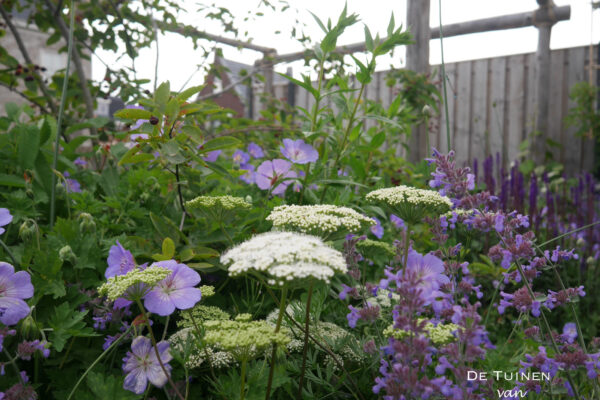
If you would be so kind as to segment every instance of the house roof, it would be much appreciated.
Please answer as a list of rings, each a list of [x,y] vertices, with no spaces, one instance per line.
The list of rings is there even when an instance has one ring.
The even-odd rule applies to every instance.
[[[247,84],[241,82],[244,76],[250,73],[256,67],[246,64],[223,58],[216,55],[215,58],[215,64],[218,64],[224,67],[224,73],[226,73],[231,83],[240,82],[234,88],[240,99],[245,100],[249,97],[249,91],[250,89]],[[273,79],[273,84],[283,84],[289,82],[284,78],[275,72]],[[254,78],[252,82],[257,82]]]

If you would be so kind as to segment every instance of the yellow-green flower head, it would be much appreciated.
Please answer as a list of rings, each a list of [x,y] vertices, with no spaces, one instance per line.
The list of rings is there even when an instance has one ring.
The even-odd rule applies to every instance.
[[[187,355],[185,362],[188,368],[195,368],[199,367],[208,359],[209,365],[213,368],[217,369],[229,367],[237,362],[234,357],[230,352],[221,350],[209,345],[201,346],[197,346],[193,328],[185,328],[171,335],[169,341],[175,350],[184,353],[186,348],[191,350]]]
[[[448,197],[440,195],[437,191],[431,190],[420,189],[403,185],[394,187],[379,189],[371,192],[366,195],[366,199],[372,202],[385,204],[391,208],[395,214],[410,224],[418,223],[426,215],[431,215],[438,216],[450,210],[453,205],[451,201]]]
[[[102,285],[98,289],[98,293],[107,297],[109,301],[113,301],[120,297],[125,297],[129,300],[139,299],[159,282],[171,274],[171,270],[165,268],[152,266],[145,269],[134,269],[123,275],[117,275],[110,278]],[[128,292],[127,296],[123,296]]]
[[[215,288],[212,286],[207,285],[203,285],[199,287],[203,299],[213,296],[215,293]]]
[[[229,267],[229,275],[234,277],[248,273],[256,273],[265,275],[269,284],[282,286],[287,283],[295,283],[310,278],[320,280],[328,283],[335,273],[345,273],[347,269],[345,259],[341,253],[325,244],[320,238],[304,234],[288,232],[267,232],[256,236],[231,249],[221,256],[221,262]]]
[[[456,340],[455,332],[461,328],[457,325],[452,323],[444,324],[440,323],[435,325],[428,321],[425,326],[426,335],[434,345],[444,345]],[[393,328],[393,323],[383,331],[383,335],[387,337],[392,337],[399,340],[409,336],[410,335],[407,331]],[[422,319],[418,320],[422,322]]]
[[[187,312],[181,313],[182,319],[177,322],[178,327],[190,328],[194,328],[194,320],[196,324],[201,324],[206,321],[211,320],[230,320],[230,315],[226,312],[219,308],[214,306],[197,305]]]
[[[228,195],[223,196],[200,196],[190,201],[186,202],[186,207],[194,209],[209,209],[220,208],[225,210],[242,209],[251,209],[251,204],[241,197],[235,197]]]
[[[383,309],[389,308],[393,305],[400,300],[400,296],[398,294],[389,291],[385,289],[378,289],[376,296],[367,298],[365,301],[373,306],[378,306]]]
[[[350,208],[331,205],[284,205],[275,207],[266,220],[273,222],[274,229],[281,230],[293,231],[320,236],[325,236],[337,232],[357,232],[367,227],[375,224],[374,220],[361,214]]]
[[[204,341],[208,344],[231,353],[238,361],[255,357],[261,354],[274,344],[285,346],[291,339],[282,331],[275,333],[273,327],[265,321],[208,321],[204,323],[205,331]]]
[[[390,257],[396,255],[396,249],[390,244],[385,242],[368,239],[357,241],[356,246],[360,250],[362,254],[367,253],[367,255],[386,255]]]

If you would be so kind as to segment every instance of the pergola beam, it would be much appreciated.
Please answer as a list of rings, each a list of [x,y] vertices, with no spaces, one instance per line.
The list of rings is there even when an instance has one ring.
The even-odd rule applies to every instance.
[[[550,9],[544,8],[533,11],[488,18],[471,21],[445,25],[443,27],[444,38],[468,34],[511,29],[532,26],[537,26],[538,24],[551,23],[570,19],[571,6],[562,6]],[[272,62],[275,64],[285,62],[290,62],[306,58],[311,52],[307,50],[297,52],[284,54],[273,57]],[[366,46],[364,42],[360,42],[336,47],[335,52],[339,54],[348,54],[366,51]],[[440,35],[440,31],[439,27],[431,27],[430,39],[439,39]]]

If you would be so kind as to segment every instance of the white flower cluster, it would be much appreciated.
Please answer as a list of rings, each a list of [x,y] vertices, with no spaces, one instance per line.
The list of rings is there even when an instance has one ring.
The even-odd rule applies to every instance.
[[[356,232],[365,227],[376,224],[374,220],[357,212],[350,208],[324,204],[326,205],[286,205],[275,207],[267,218],[267,220],[272,222],[274,228],[281,230],[291,230],[309,234],[326,235],[342,230],[350,232]]]
[[[266,275],[269,284],[282,286],[286,283],[311,278],[328,282],[335,273],[346,273],[347,267],[343,255],[338,251],[328,246],[318,237],[303,234],[288,232],[268,232],[257,235],[245,242],[231,249],[221,256],[221,262],[229,267],[229,275],[233,277],[252,272]]]
[[[378,289],[376,296],[367,298],[365,301],[373,306],[378,306],[383,309],[391,307],[394,304],[401,299],[399,295],[393,292],[391,292],[385,289]]]
[[[366,195],[366,199],[373,202],[378,202],[386,204],[396,212],[400,218],[409,223],[416,223],[420,221],[424,215],[440,215],[450,210],[453,205],[452,201],[448,197],[440,195],[437,191],[431,190],[420,189],[403,185],[400,185],[395,187],[379,189],[371,192]]]
[[[188,208],[207,209],[219,207],[226,210],[241,209],[247,209],[251,208],[251,204],[247,202],[244,198],[240,197],[235,197],[227,195],[223,196],[200,196],[185,203]]]
[[[174,333],[169,340],[174,349],[182,353],[188,353],[185,361],[188,368],[195,368],[199,367],[208,359],[210,366],[217,369],[229,367],[237,363],[234,357],[230,352],[221,350],[213,346],[207,345],[203,346],[198,346],[192,328],[185,328]]]

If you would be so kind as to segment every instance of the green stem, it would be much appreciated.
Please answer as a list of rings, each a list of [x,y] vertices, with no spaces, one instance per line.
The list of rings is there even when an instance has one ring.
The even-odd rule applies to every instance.
[[[600,221],[596,221],[596,222],[586,225],[576,229],[570,231],[555,237],[538,245],[537,246],[541,248],[551,243],[564,237],[580,231],[583,230],[587,229],[596,225],[600,224]]]
[[[447,96],[447,92],[446,77],[444,55],[443,36],[442,13],[441,4],[441,0],[439,0],[439,22],[440,36],[441,58],[441,67],[443,87],[444,105],[445,113],[446,117],[445,120],[446,126],[447,148],[448,153],[451,149],[450,131],[449,116]]]
[[[103,357],[107,354],[121,342],[133,328],[133,324],[116,340],[105,350],[96,359],[86,370],[81,376],[71,391],[66,400],[70,400],[77,389],[81,383],[85,378],[90,371],[101,361]]]
[[[16,361],[17,357],[13,358],[11,357],[6,348],[3,348],[3,353],[7,356],[8,360],[7,362],[12,366],[15,372],[15,373],[21,384],[24,384],[23,380],[20,373],[19,369],[16,363]]]
[[[246,369],[247,359],[246,357],[242,360],[241,371],[241,376],[240,395],[240,400],[244,400],[245,396],[245,387]]]
[[[57,123],[57,130],[54,147],[54,152],[52,168],[53,170],[51,187],[50,218],[50,231],[53,228],[55,216],[56,186],[56,172],[57,167],[60,142],[61,131],[67,92],[70,67],[72,55],[75,10],[74,9],[74,0],[71,0],[70,7],[70,17],[69,36],[67,54],[67,61],[63,83]]]
[[[344,382],[354,397],[360,400],[365,400],[361,393],[360,389],[347,370],[342,362],[340,362],[336,354],[331,350],[314,337],[313,335],[309,334],[309,339],[329,355],[337,365],[340,369],[346,376],[352,385],[356,393]],[[301,324],[296,321],[285,311],[286,317],[303,333],[305,331]],[[263,285],[266,287],[267,291],[277,306],[281,304],[271,289],[263,282]],[[262,280],[258,275],[258,279],[262,281]]]
[[[410,243],[409,237],[410,233],[410,226],[407,222],[406,226],[405,235],[405,241],[404,258],[402,268],[404,269],[406,268],[409,251]]]
[[[217,378],[214,371],[211,359],[210,358],[207,350],[206,345],[203,346],[204,350],[204,353],[212,376],[215,381],[217,381]],[[187,310],[195,330],[198,336],[199,337],[203,335],[195,319],[191,310],[190,308],[189,310]]]
[[[275,342],[272,349],[270,369],[269,374],[266,392],[265,400],[269,400],[270,398],[275,365],[276,353],[277,345]],[[281,299],[279,302],[279,312],[277,320],[275,329],[275,333],[279,332],[281,325],[282,319],[285,312],[286,303],[287,297],[287,286],[284,286],[282,290]]]
[[[0,239],[0,244],[6,252],[11,259],[12,261],[14,266],[18,266],[16,265],[18,264],[14,256],[6,244]]]
[[[308,290],[308,295],[306,304],[305,321],[304,343],[303,350],[302,359],[302,363],[299,382],[298,399],[302,400],[302,396],[303,384],[306,366],[307,355],[309,334],[310,318],[310,312],[311,302],[314,286],[314,282],[312,279]]]
[[[139,298],[136,302],[141,312],[150,335],[150,336],[156,357],[162,370],[176,394],[180,400],[186,400],[183,396],[179,391],[165,367],[158,350],[156,339],[153,333],[152,329],[150,325],[148,316],[144,307]]]
[[[346,129],[344,135],[339,151],[336,155],[332,170],[333,170],[333,173],[336,173],[336,169],[340,159],[345,149],[346,143],[353,126],[357,110],[365,88],[366,86],[365,84],[361,84],[360,90],[354,106]],[[326,185],[321,195],[320,202],[322,202],[329,186]]]

